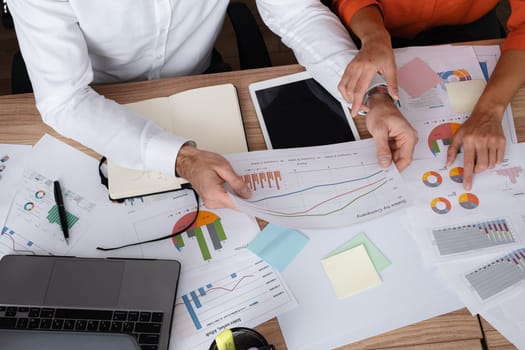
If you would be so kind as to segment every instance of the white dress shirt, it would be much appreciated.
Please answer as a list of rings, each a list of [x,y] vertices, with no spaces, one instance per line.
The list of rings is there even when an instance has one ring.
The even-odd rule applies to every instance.
[[[293,50],[298,62],[306,68],[318,82],[334,96],[343,102],[349,103],[344,100],[337,88],[345,69],[358,52],[357,48],[340,19],[318,0],[256,0],[257,6],[263,20],[272,31],[281,37],[282,42]],[[376,74],[369,86],[369,90],[378,85],[386,85],[385,79]]]
[[[98,94],[89,85],[93,83],[106,83],[152,79],[201,73],[209,66],[212,48],[221,29],[229,0],[8,0],[8,5],[13,17],[20,48],[26,63],[34,91],[37,107],[44,121],[60,133],[78,141],[122,166],[138,169],[158,170],[173,176],[175,160],[179,149],[187,139],[171,134],[120,105]]]

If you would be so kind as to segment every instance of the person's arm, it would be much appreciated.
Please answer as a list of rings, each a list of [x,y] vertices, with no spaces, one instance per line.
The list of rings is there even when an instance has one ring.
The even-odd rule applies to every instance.
[[[293,50],[298,62],[306,68],[319,83],[335,97],[346,103],[350,102],[343,97],[338,89],[341,78],[347,66],[356,55],[358,51],[347,30],[343,25],[338,17],[318,0],[256,0],[257,5],[262,18],[267,26],[280,37],[283,43]],[[378,85],[385,84],[385,80],[375,74],[371,79],[370,88]]]
[[[472,187],[473,174],[494,166],[503,160],[506,141],[503,132],[501,123],[503,116],[504,110],[519,88],[525,84],[525,28],[525,2],[521,0],[510,0],[511,14],[507,22],[509,32],[502,45],[502,53],[485,89],[474,108],[473,112],[469,118],[456,133],[449,148],[447,158],[447,166],[453,162],[459,149],[463,145],[464,157],[464,187],[468,190]]]
[[[361,40],[361,48],[359,52],[345,70],[339,85],[339,89],[346,100],[351,101],[354,107],[351,114],[355,115],[361,106],[361,102],[368,90],[370,83],[376,74],[380,74],[385,77],[389,93],[394,99],[399,100],[397,82],[397,69],[391,43],[390,35],[384,26],[381,12],[377,5],[370,5],[360,9],[355,12],[349,21],[348,27]],[[342,11],[345,5],[343,1],[336,3],[336,8]]]
[[[44,121],[58,132],[83,144],[121,166],[142,170],[156,170],[172,176],[175,176],[179,150],[189,140],[169,133],[151,121],[145,119],[123,106],[100,95],[89,86],[93,80],[93,73],[86,42],[70,2],[53,0],[9,0],[9,6],[13,16],[18,40],[28,71],[34,91],[37,107]],[[219,167],[220,171],[200,173],[180,172],[188,175],[187,180],[191,183],[221,184],[236,177],[225,159]],[[216,206],[233,207],[233,203],[226,197],[226,192],[222,186],[211,187],[197,186],[198,193]],[[231,188],[240,190],[240,178],[237,177]],[[197,160],[193,157],[185,164],[189,168]],[[196,149],[192,154],[206,153]],[[218,194],[219,200],[211,201]]]
[[[356,106],[360,106],[365,92],[385,84],[384,80],[378,75],[373,73],[367,75],[367,81],[362,81],[363,90],[359,98],[355,98],[352,92],[350,96],[341,81],[347,77],[349,63],[360,55],[346,28],[342,24],[340,19],[318,0],[257,0],[257,4],[262,17],[266,24],[282,39],[283,43],[293,50],[300,64],[304,65],[314,78],[334,96],[341,99],[342,95],[347,102],[356,101]],[[378,146],[378,162],[383,166],[389,166],[392,161],[402,170],[410,163],[414,146],[417,141],[417,135],[414,130],[392,103],[391,99],[378,96],[369,100],[369,105],[374,107],[374,111],[370,109],[367,118],[367,126]],[[354,106],[352,115],[356,115],[359,108]]]
[[[461,146],[463,146],[464,158],[464,186],[466,190],[471,190],[473,174],[493,167],[503,161],[506,142],[502,127],[502,121],[504,110],[519,88],[525,84],[525,50],[510,49],[502,52],[501,56],[485,89],[468,120],[461,127],[454,136],[447,153],[447,166],[453,163]]]

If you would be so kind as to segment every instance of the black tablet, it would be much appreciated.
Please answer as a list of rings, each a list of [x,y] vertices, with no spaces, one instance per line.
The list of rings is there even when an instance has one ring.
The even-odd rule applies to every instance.
[[[268,149],[275,149],[324,145],[358,140],[359,136],[353,120],[347,108],[311,77],[308,71],[250,84],[249,88],[251,97],[266,144]]]

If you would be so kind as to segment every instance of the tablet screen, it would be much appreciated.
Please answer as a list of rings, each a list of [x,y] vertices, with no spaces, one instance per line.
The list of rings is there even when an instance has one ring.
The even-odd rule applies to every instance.
[[[279,85],[259,89],[254,92],[257,100],[264,124],[260,126],[266,129],[267,136],[271,144],[266,146],[273,149],[324,145],[357,140],[359,136],[355,135],[348,121],[349,115],[345,113],[340,102],[312,78],[308,78]]]

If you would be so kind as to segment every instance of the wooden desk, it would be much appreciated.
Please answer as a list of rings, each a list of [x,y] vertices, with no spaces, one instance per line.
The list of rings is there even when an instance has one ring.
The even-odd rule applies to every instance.
[[[443,315],[352,344],[341,349],[378,349],[382,348],[397,349],[427,349],[431,350],[452,349],[483,349],[482,342],[484,329],[487,342],[492,350],[492,344],[499,349],[515,349],[505,339],[486,322],[480,323],[477,317],[473,317],[465,308],[458,311]],[[100,86],[95,90],[120,103],[127,103],[160,96],[168,96],[177,92],[197,87],[225,83],[233,83],[237,88],[250,151],[265,149],[265,145],[249,95],[248,85],[253,82],[298,72],[304,70],[299,64],[262,69],[168,79],[162,80]],[[0,143],[35,144],[44,133],[48,133],[98,158],[99,155],[71,140],[64,138],[43,123],[35,107],[32,94],[0,96]],[[525,88],[522,89],[512,102],[517,132],[520,141],[525,141]],[[278,350],[287,349],[276,318],[256,327]],[[363,137],[368,137],[362,118],[356,122]]]

